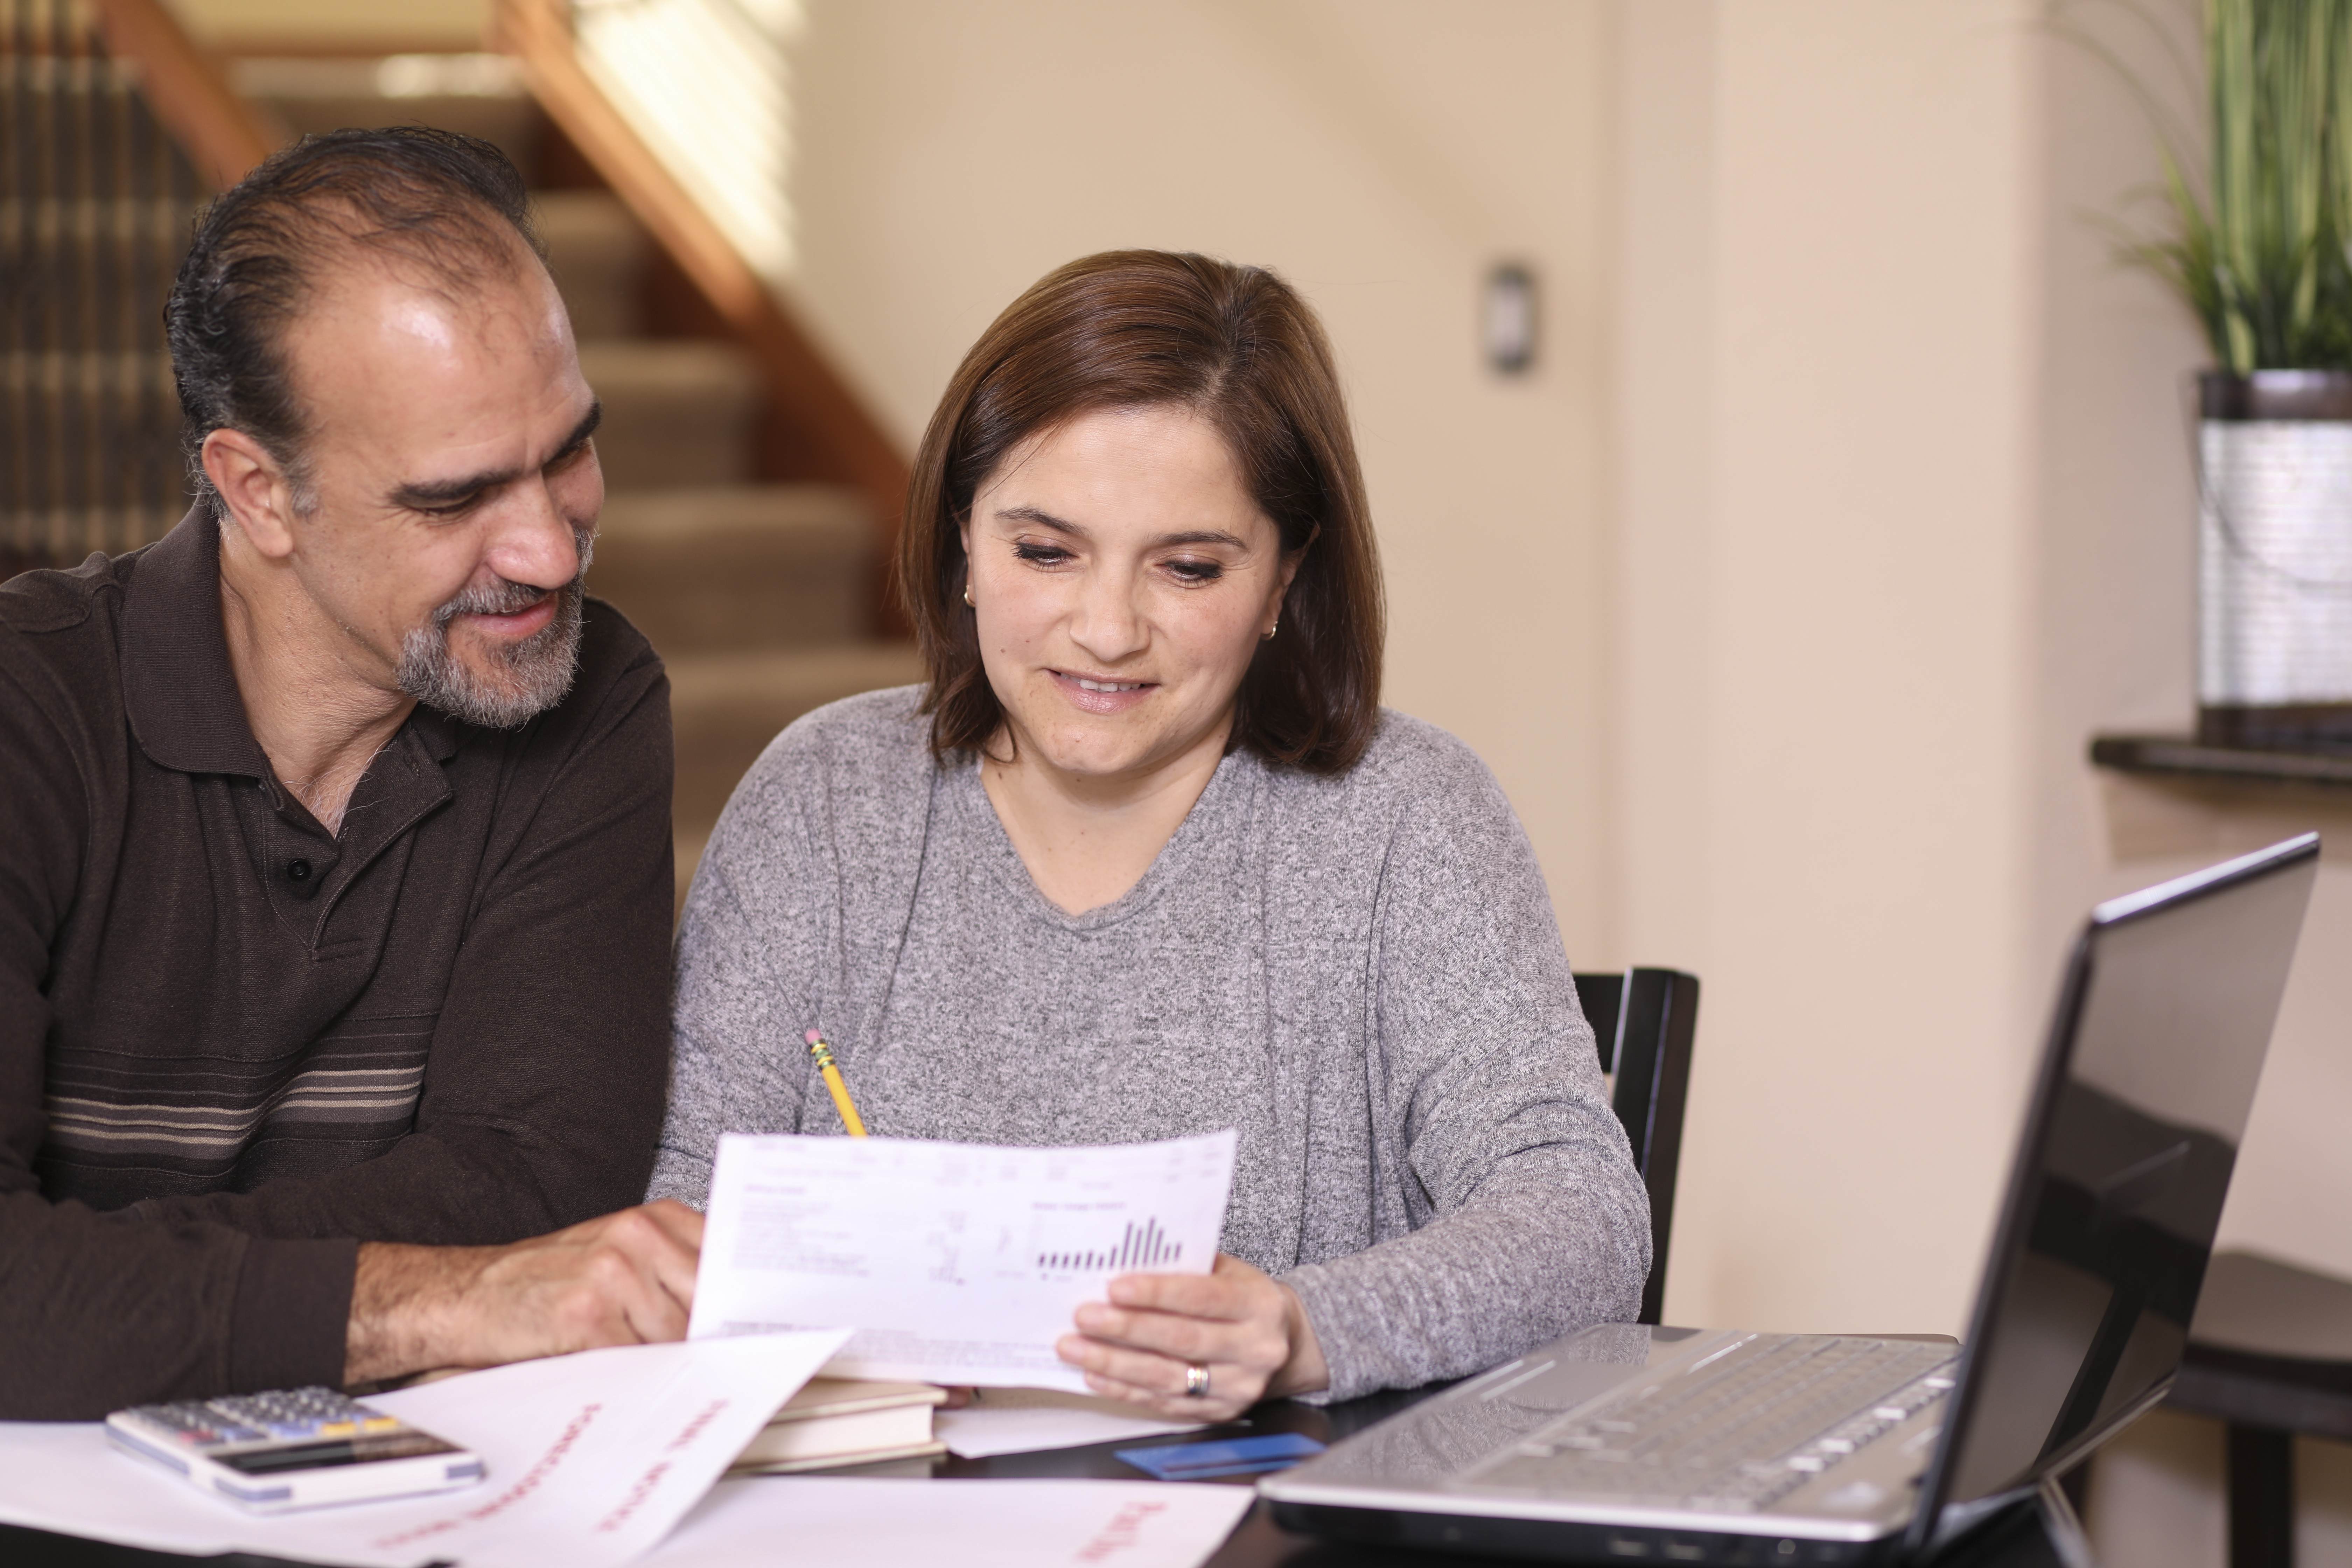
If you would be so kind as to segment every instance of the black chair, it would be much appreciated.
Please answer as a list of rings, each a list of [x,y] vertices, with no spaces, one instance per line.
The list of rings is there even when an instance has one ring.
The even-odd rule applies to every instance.
[[[1697,977],[1675,970],[1636,967],[1621,973],[1580,973],[1573,976],[1583,1011],[1594,1030],[1602,1071],[1614,1073],[1613,1107],[1631,1141],[1633,1158],[1649,1192],[1654,1262],[1643,1291],[1639,1323],[1660,1323],[1675,1194],[1699,991]]]
[[[2247,1253],[2223,1251],[2211,1259],[2199,1301],[2182,1365],[2165,1403],[2171,1407],[2227,1424],[2227,1489],[2231,1568],[2291,1568],[2294,1553],[2295,1494],[2293,1444],[2299,1434],[2352,1442],[2352,1282]]]

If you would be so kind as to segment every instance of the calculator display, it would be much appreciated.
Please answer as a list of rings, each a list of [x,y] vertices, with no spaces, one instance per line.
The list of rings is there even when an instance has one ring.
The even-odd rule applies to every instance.
[[[422,1431],[410,1431],[318,1443],[254,1448],[215,1454],[214,1460],[241,1473],[255,1474],[459,1452],[454,1446]]]

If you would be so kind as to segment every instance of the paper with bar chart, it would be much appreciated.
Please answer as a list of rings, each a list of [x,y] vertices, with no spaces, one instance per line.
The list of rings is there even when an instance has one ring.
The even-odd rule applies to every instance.
[[[1103,1300],[1110,1278],[1130,1271],[1207,1273],[1214,1259],[1234,1161],[1235,1135],[1230,1131],[1152,1143],[1103,1147],[1028,1148],[878,1139],[730,1134],[719,1140],[689,1333],[695,1338],[824,1327],[851,1327],[854,1335],[824,1370],[827,1375],[988,1386],[1034,1386],[1085,1392],[1084,1377],[1054,1353],[1081,1302]]]

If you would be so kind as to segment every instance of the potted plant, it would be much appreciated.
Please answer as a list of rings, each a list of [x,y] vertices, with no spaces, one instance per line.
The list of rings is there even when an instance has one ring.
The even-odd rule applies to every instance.
[[[2209,153],[2200,190],[2173,147],[2164,149],[2173,233],[2128,248],[2171,283],[2204,325],[2216,364],[2199,377],[2199,732],[2206,743],[2273,748],[2352,750],[2352,0],[2204,0]]]

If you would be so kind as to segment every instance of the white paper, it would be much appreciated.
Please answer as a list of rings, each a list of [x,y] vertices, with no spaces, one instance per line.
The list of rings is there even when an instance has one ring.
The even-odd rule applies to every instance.
[[[774,1412],[842,1342],[838,1331],[614,1349],[528,1362],[369,1398],[368,1403],[482,1455],[488,1472],[479,1486],[424,1498],[340,1506],[275,1517],[251,1516],[150,1462],[111,1448],[100,1424],[0,1423],[0,1521],[131,1545],[197,1554],[242,1551],[320,1563],[396,1568],[443,1559],[471,1568],[618,1567],[651,1549],[694,1504]]]
[[[1029,1385],[1085,1392],[1084,1376],[1054,1352],[1080,1303],[1102,1300],[1109,1279],[1132,1271],[1207,1273],[1213,1266],[1231,1181],[1235,1136],[1231,1131],[1193,1138],[1111,1147],[1022,1148],[877,1139],[730,1134],[719,1140],[689,1335],[696,1338],[824,1327],[856,1330],[827,1375],[973,1385]]]
[[[934,1415],[934,1433],[955,1455],[970,1458],[1070,1447],[1201,1429],[1206,1423],[1167,1421],[1136,1405],[1058,1390],[976,1389],[972,1404],[961,1409],[941,1409]]]
[[[645,1564],[652,1568],[1195,1568],[1221,1545],[1255,1499],[1250,1487],[1092,1480],[972,1480],[778,1477],[721,1481]]]

